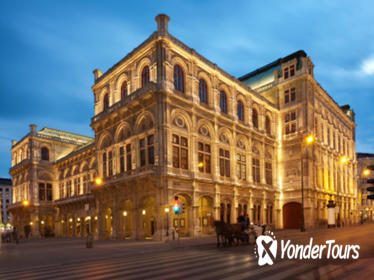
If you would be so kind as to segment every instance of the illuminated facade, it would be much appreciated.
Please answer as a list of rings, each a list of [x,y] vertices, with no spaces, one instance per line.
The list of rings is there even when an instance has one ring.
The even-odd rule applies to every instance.
[[[358,209],[360,217],[360,220],[364,221],[368,220],[369,221],[374,221],[374,201],[366,198],[368,194],[367,188],[373,184],[367,184],[367,179],[374,179],[374,172],[372,169],[374,166],[374,154],[366,153],[357,153],[357,164],[358,176],[357,180],[358,194]]]
[[[15,201],[11,211],[19,214],[20,225],[34,219],[35,235],[41,223],[41,204],[37,195],[39,166],[48,166],[53,193],[48,209],[53,216],[55,234],[61,236],[84,236],[87,228],[98,234],[98,238],[144,238],[165,239],[168,224],[171,231],[179,223],[182,236],[196,237],[213,233],[213,219],[219,219],[234,223],[239,213],[248,213],[252,222],[273,224],[275,228],[300,226],[301,201],[300,180],[301,145],[306,135],[315,134],[314,144],[303,147],[304,167],[305,213],[307,227],[320,226],[327,218],[327,200],[334,199],[341,207],[341,217],[349,224],[356,216],[355,149],[353,111],[348,108],[340,108],[313,78],[313,64],[303,51],[298,52],[259,69],[241,78],[236,79],[168,33],[168,16],[159,14],[156,18],[158,29],[150,37],[104,74],[98,69],[94,71],[95,82],[92,88],[95,102],[95,115],[90,123],[96,135],[59,153],[47,163],[35,158],[31,165],[34,171],[28,170],[26,165],[18,159],[20,147],[31,145],[28,136],[12,146],[13,164],[10,172],[14,179]],[[184,204],[185,212],[178,218],[170,209],[176,194]],[[104,179],[102,184],[94,185],[93,180],[97,175]],[[344,166],[339,165],[341,155],[348,157]],[[20,202],[30,198],[30,205],[26,207]],[[42,152],[40,143],[35,154]],[[28,181],[32,173],[33,183]],[[32,189],[35,195],[27,194]],[[55,145],[62,145],[57,139]],[[26,211],[30,216],[22,216]],[[56,150],[52,144],[49,149]]]

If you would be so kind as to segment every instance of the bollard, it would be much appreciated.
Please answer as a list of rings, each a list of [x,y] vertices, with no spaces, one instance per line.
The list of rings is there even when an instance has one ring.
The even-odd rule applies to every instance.
[[[93,236],[90,232],[87,236],[86,243],[86,248],[93,248]]]

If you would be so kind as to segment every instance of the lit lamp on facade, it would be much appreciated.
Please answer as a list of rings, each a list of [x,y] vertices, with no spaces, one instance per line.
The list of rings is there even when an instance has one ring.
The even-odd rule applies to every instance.
[[[312,135],[309,136],[305,138],[307,139],[305,139],[307,144],[310,144],[314,142],[314,136]]]
[[[45,222],[43,221],[41,221],[41,223],[43,226]]]
[[[126,218],[127,214],[127,211],[124,211],[123,213],[123,217],[124,215]]]
[[[145,215],[146,214],[146,210],[144,208],[142,211],[142,215]]]
[[[198,165],[199,168],[201,168],[205,165],[204,164],[203,162],[199,162]]]
[[[348,162],[348,158],[346,156],[342,156],[340,159],[340,161],[342,164],[346,164]]]
[[[30,224],[31,227],[33,224],[32,220],[29,224]]]
[[[365,170],[364,168],[363,175],[366,176],[370,175],[370,170],[366,168]]]
[[[164,209],[165,213],[169,213],[169,208],[167,207]]]
[[[98,186],[100,186],[103,182],[102,178],[98,177],[96,178],[95,179],[95,184]]]
[[[22,205],[26,207],[29,206],[29,201],[27,200],[23,200],[22,204],[24,204]]]

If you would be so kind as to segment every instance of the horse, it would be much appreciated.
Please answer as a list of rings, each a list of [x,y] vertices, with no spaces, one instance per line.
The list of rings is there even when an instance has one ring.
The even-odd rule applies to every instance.
[[[220,247],[220,237],[221,239],[222,245],[225,246],[227,245],[227,241],[228,241],[230,246],[231,244],[231,235],[229,225],[222,221],[214,221],[214,224],[217,237],[217,247]]]

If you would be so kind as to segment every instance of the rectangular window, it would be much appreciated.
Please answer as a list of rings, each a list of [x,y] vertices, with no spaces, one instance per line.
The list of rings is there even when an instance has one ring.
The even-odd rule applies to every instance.
[[[112,151],[109,151],[108,156],[109,163],[108,166],[108,172],[109,176],[112,176],[113,174],[113,166],[112,155]]]
[[[265,174],[266,184],[271,185],[272,185],[272,163],[268,162],[266,162],[265,165]]]
[[[59,198],[62,199],[64,195],[64,184],[62,183],[60,183],[59,188]]]
[[[259,183],[260,183],[260,163],[259,159],[255,158],[253,158],[252,161],[252,171],[253,181]]]
[[[187,138],[183,137],[179,137],[178,135],[174,135],[172,136],[173,150],[173,167],[176,168],[188,169],[188,142]]]
[[[52,186],[51,184],[47,184],[47,188],[46,192],[47,191],[46,195],[47,199],[47,201],[52,201]]]
[[[284,79],[287,79],[289,76],[289,71],[288,67],[285,67],[284,70]]]
[[[67,182],[66,189],[66,197],[71,197],[71,186],[72,182],[70,180]]]
[[[296,93],[295,88],[293,88],[285,90],[284,94],[285,104],[292,102],[294,102],[296,99]]]
[[[291,102],[295,101],[296,99],[296,93],[295,88],[291,88],[290,93],[290,98]]]
[[[290,72],[290,77],[294,76],[295,74],[295,65],[291,65],[289,68]]]
[[[211,154],[210,145],[199,142],[198,145],[198,167],[200,172],[211,173]]]
[[[285,115],[285,134],[288,134],[296,132],[296,111],[291,111]]]
[[[74,181],[74,195],[79,195],[80,193],[80,178],[75,178]]]
[[[132,163],[131,148],[131,144],[127,144],[126,147],[126,170],[128,171],[132,169]]]
[[[85,175],[83,177],[83,191],[84,193],[88,193],[89,192],[88,187],[88,177],[89,176]]]
[[[103,154],[103,176],[106,177],[107,175],[107,156],[105,151]]]
[[[140,149],[140,166],[145,166],[146,164],[146,154],[145,143],[145,139],[143,139],[145,138],[141,139],[139,143]]]
[[[41,201],[45,201],[46,199],[45,192],[46,194],[46,187],[44,183],[39,183],[39,200]]]
[[[290,99],[290,94],[289,90],[287,90],[284,92],[285,104],[289,103]]]
[[[147,139],[148,149],[148,163],[152,165],[154,164],[154,135],[150,135],[150,137],[149,135]]]
[[[230,154],[228,150],[220,149],[219,150],[220,170],[220,174],[221,176],[230,177]]]
[[[125,162],[124,147],[120,147],[120,173],[123,173],[125,170]]]
[[[246,180],[246,159],[245,155],[237,154],[237,175],[238,179],[242,180]]]

